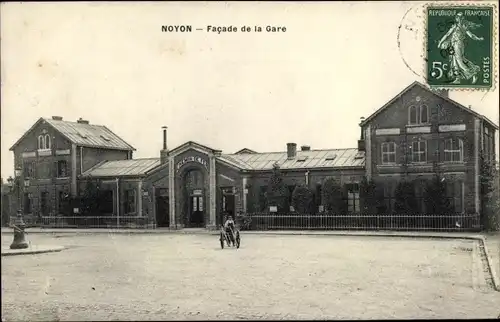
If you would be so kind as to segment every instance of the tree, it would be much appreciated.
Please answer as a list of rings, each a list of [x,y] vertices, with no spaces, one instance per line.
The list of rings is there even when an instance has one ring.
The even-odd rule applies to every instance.
[[[292,205],[297,212],[301,214],[304,214],[310,212],[313,196],[312,192],[308,187],[300,185],[302,186],[296,186],[292,194]]]
[[[89,216],[96,215],[99,211],[99,205],[100,191],[99,184],[97,180],[90,179],[86,182],[86,186],[84,190],[83,195],[81,199],[80,213],[85,216]]]
[[[340,184],[336,179],[332,178],[328,178],[323,182],[322,193],[322,197],[325,208],[327,212],[337,215],[345,212],[346,208],[346,205],[343,199],[343,193],[342,188]]]
[[[362,180],[360,184],[360,192],[361,214],[364,215],[377,215],[378,202],[376,192],[376,184],[372,179],[368,180],[365,175]]]
[[[414,184],[409,181],[404,180],[399,182],[396,188],[395,193],[395,201],[394,210],[397,215],[409,215],[414,214],[417,208],[417,202],[415,196],[415,191]]]
[[[496,231],[500,230],[500,203],[499,201],[500,197],[498,177],[498,171],[495,160],[491,160],[485,156],[484,152],[481,150],[480,157],[480,181],[481,207],[482,213],[480,218],[482,226],[488,231]]]
[[[288,204],[288,198],[289,194],[288,189],[284,182],[283,177],[279,165],[275,163],[273,166],[273,168],[268,188],[265,195],[268,206],[275,206],[278,208],[278,212],[288,212],[289,209]]]
[[[432,179],[428,181],[425,187],[424,195],[424,199],[426,207],[426,211],[428,214],[440,216],[446,215],[450,215],[454,211],[452,207],[449,199],[446,193],[446,180],[440,175],[436,173]]]

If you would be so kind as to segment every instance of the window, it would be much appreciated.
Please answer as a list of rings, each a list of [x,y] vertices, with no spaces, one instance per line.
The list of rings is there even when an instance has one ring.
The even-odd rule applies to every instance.
[[[125,212],[126,214],[135,213],[136,211],[136,192],[134,189],[130,189],[125,191]]]
[[[38,138],[38,148],[39,150],[44,149],[45,143],[44,136],[42,135],[41,134]]]
[[[38,149],[41,150],[47,150],[51,149],[51,139],[49,134],[43,134],[38,136]]]
[[[428,123],[428,118],[429,114],[428,111],[428,107],[425,105],[421,105],[420,108],[420,123],[424,124],[427,123]]]
[[[64,160],[60,160],[58,161],[57,162],[57,177],[60,178],[64,178],[68,177],[67,166],[67,162]]]
[[[23,202],[24,214],[31,214],[32,210],[32,206],[31,197],[29,193],[24,193],[23,200],[24,198]]]
[[[445,139],[444,154],[444,161],[447,162],[463,162],[463,140],[461,139],[455,138],[451,138],[446,140]]]
[[[200,196],[198,198],[198,209],[199,211],[203,211],[203,198],[204,197]]]
[[[58,202],[58,214],[65,214],[68,201],[68,199],[69,195],[65,192],[63,191],[59,191]]]
[[[361,212],[360,211],[359,190],[359,185],[357,184],[348,184],[346,185],[347,191],[347,200],[348,212],[352,214]]]
[[[315,200],[316,209],[315,210],[319,212],[319,208],[322,204],[322,186],[321,184],[317,184],[316,186],[314,198]]]
[[[49,214],[49,196],[48,192],[44,191],[40,193],[40,209],[42,216],[48,216]]]
[[[266,198],[267,186],[260,186],[259,189],[259,207],[260,211],[265,211],[267,204]]]
[[[484,128],[483,141],[483,152],[484,156],[487,160],[491,160],[495,158],[494,157],[495,152],[493,148],[494,133],[490,134],[489,135],[489,131],[487,127]]]
[[[409,124],[412,125],[424,124],[429,122],[429,109],[427,105],[421,105],[419,106],[410,106],[409,109]]]
[[[419,141],[412,142],[412,162],[419,163],[426,162],[427,160],[427,142],[423,140],[417,140]]]
[[[381,144],[382,150],[382,164],[395,164],[396,162],[396,144],[393,142],[385,142]]]
[[[462,213],[463,211],[463,201],[462,182],[460,181],[451,181],[453,182],[447,181],[446,184],[446,195],[449,201],[450,207],[454,213]]]
[[[192,200],[193,204],[192,207],[192,211],[194,212],[198,211],[198,199],[197,197],[193,197]]]
[[[35,165],[37,165],[37,169],[36,170],[38,179],[49,179],[53,177],[51,176],[55,176],[55,175],[53,167],[53,162],[51,161],[40,161]]]
[[[36,165],[35,161],[27,161],[23,163],[23,174],[24,178],[28,179],[29,178],[35,178],[35,173]]]

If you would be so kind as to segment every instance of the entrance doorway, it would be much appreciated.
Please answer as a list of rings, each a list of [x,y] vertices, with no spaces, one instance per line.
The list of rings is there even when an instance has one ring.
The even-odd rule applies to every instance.
[[[222,218],[219,219],[222,224],[224,220],[223,216],[228,215],[230,215],[235,219],[236,204],[235,195],[232,187],[228,188],[222,188],[222,199],[221,212]]]
[[[169,227],[170,225],[169,204],[169,197],[167,196],[157,196],[156,199],[156,219],[157,227]]]
[[[204,227],[204,200],[203,196],[191,196],[190,198],[189,221],[189,226],[192,227]]]

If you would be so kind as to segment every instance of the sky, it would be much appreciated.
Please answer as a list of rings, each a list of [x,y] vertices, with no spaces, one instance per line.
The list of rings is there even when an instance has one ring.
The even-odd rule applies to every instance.
[[[60,3],[1,3],[1,175],[4,179],[13,173],[13,155],[9,148],[41,117],[61,116],[66,120],[88,119],[90,123],[105,125],[137,149],[133,158],[158,157],[162,145],[162,126],[168,126],[168,147],[172,149],[190,140],[230,153],[246,147],[260,152],[285,151],[288,141],[314,148],[355,148],[360,135],[359,117],[367,117],[414,81],[423,82],[424,20],[422,2],[346,2],[239,2],[226,3],[222,2]],[[465,91],[449,93],[451,98],[499,123],[499,93],[497,81],[496,90],[487,93]],[[192,33],[161,33],[161,25],[192,25]],[[208,26],[237,26],[237,33],[206,32]],[[263,26],[264,32],[240,32],[241,26]],[[286,27],[286,32],[274,33],[264,31],[266,26]]]

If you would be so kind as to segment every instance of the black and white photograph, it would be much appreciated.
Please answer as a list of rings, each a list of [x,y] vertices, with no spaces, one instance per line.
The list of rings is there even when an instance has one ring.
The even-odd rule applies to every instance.
[[[1,231],[2,321],[282,320],[500,319],[500,220],[498,34],[498,1],[465,1],[226,1],[2,2],[0,9],[1,85]]]

